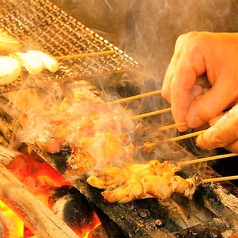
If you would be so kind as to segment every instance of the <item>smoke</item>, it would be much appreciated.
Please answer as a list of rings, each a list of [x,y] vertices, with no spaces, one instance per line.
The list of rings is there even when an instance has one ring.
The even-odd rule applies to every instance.
[[[136,80],[140,92],[150,91],[161,88],[164,74],[173,53],[174,45],[176,40],[179,35],[193,30],[200,31],[212,31],[216,32],[221,31],[232,32],[237,31],[238,9],[238,0],[229,0],[225,1],[219,0],[186,0],[182,1],[178,0],[100,0],[51,0],[62,9],[113,44],[126,52],[136,60],[143,68]],[[138,109],[138,113],[157,110],[169,106],[159,95],[153,97],[145,98],[141,101],[143,106],[133,104],[129,106]],[[162,125],[171,123],[171,115],[166,114],[160,117],[157,122]],[[130,85],[130,78],[126,78],[124,73],[121,79],[122,89],[127,90],[128,82]],[[51,18],[47,29],[53,27],[53,21]],[[171,136],[172,132],[167,134]]]
[[[186,0],[182,1],[176,0],[123,0],[119,1],[115,0],[90,0],[86,1],[82,0],[51,0],[56,4],[73,16],[82,23],[101,35],[106,39],[128,53],[130,55],[143,66],[141,81],[145,81],[146,86],[141,89],[142,92],[160,88],[163,80],[164,74],[173,53],[175,41],[179,35],[191,31],[196,31],[233,32],[238,30],[237,22],[238,20],[238,0],[203,0],[199,1],[195,0]]]

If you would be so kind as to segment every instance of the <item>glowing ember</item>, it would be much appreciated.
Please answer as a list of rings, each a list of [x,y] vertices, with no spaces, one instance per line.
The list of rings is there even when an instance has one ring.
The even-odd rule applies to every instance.
[[[10,238],[23,237],[24,231],[24,225],[22,220],[7,206],[4,202],[0,200],[0,213],[1,219],[6,227],[8,237]]]
[[[21,154],[16,156],[12,161],[7,167],[27,188],[27,189],[52,210],[52,203],[51,197],[55,190],[56,189],[60,189],[63,187],[72,187],[72,184],[65,179],[61,174],[45,162],[35,154]],[[18,237],[34,237],[30,230],[25,227],[23,221],[14,214],[14,212],[11,212],[12,215],[5,215],[3,220],[9,220],[13,227],[14,233],[11,237],[13,238]],[[74,223],[72,226],[67,223],[74,231],[80,237],[88,237],[91,231],[101,224],[100,220],[95,213],[91,211],[92,215],[89,215],[90,221],[85,225],[83,222],[81,226],[76,227]],[[6,209],[2,204],[0,204],[2,212]],[[75,207],[75,210],[80,210],[80,207]],[[74,219],[77,219],[80,221],[80,217]]]

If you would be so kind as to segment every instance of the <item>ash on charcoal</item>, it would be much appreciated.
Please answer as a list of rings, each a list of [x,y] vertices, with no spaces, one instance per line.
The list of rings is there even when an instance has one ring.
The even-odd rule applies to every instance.
[[[53,204],[53,210],[57,215],[61,216],[64,221],[72,228],[79,228],[79,229],[89,224],[92,219],[93,213],[93,211],[88,201],[87,200],[76,188],[72,187],[65,186],[55,190],[55,194],[51,197],[51,200]]]

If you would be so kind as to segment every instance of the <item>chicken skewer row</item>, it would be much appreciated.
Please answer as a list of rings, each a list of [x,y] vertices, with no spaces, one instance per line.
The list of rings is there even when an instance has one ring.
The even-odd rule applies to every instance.
[[[106,189],[101,193],[105,200],[111,203],[117,202],[122,203],[126,203],[136,199],[142,199],[152,197],[162,200],[169,198],[175,192],[191,199],[197,187],[200,183],[196,176],[186,179],[174,174],[181,169],[180,167],[168,161],[161,163],[157,160],[153,160],[143,164],[127,164],[124,168],[108,167],[102,172],[91,176],[87,179],[87,183],[94,187],[101,189]]]
[[[237,179],[238,176],[234,176],[222,178],[203,179],[196,175],[185,179],[175,174],[183,167],[190,164],[205,162],[237,156],[237,153],[229,153],[227,154],[216,155],[208,157],[184,161],[177,163],[173,163],[169,161],[165,161],[162,163],[157,160],[151,160],[144,164],[125,164],[124,168],[111,167],[107,167],[100,173],[91,175],[87,180],[87,181],[91,186],[106,190],[102,193],[103,197],[109,202],[114,202],[125,203],[137,199],[142,199],[152,197],[162,200],[169,198],[175,192],[191,199],[196,189],[200,184],[209,182],[230,180]]]

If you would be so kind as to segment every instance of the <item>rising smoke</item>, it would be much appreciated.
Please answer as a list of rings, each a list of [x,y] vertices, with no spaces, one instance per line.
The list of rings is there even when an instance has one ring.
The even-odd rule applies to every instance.
[[[54,0],[52,1],[90,28],[98,32],[111,42],[124,50],[145,66],[147,74],[158,81],[156,85],[160,87],[165,70],[172,55],[175,41],[179,35],[193,30],[200,31],[227,32],[234,32],[238,31],[238,0],[186,0],[182,1],[178,0],[123,0],[119,1],[115,0]]]
[[[238,32],[238,0],[185,0],[183,1],[177,0],[90,0],[86,1],[82,0],[53,0],[53,2],[85,25],[92,29],[118,47],[125,51],[143,66],[143,70],[140,82],[143,86],[140,92],[160,89],[163,81],[164,74],[173,52],[175,41],[179,35],[191,31],[231,32]],[[143,103],[145,108],[149,110],[154,110],[169,106],[159,97],[144,99]],[[171,118],[167,115],[161,116],[161,123],[166,124]]]

